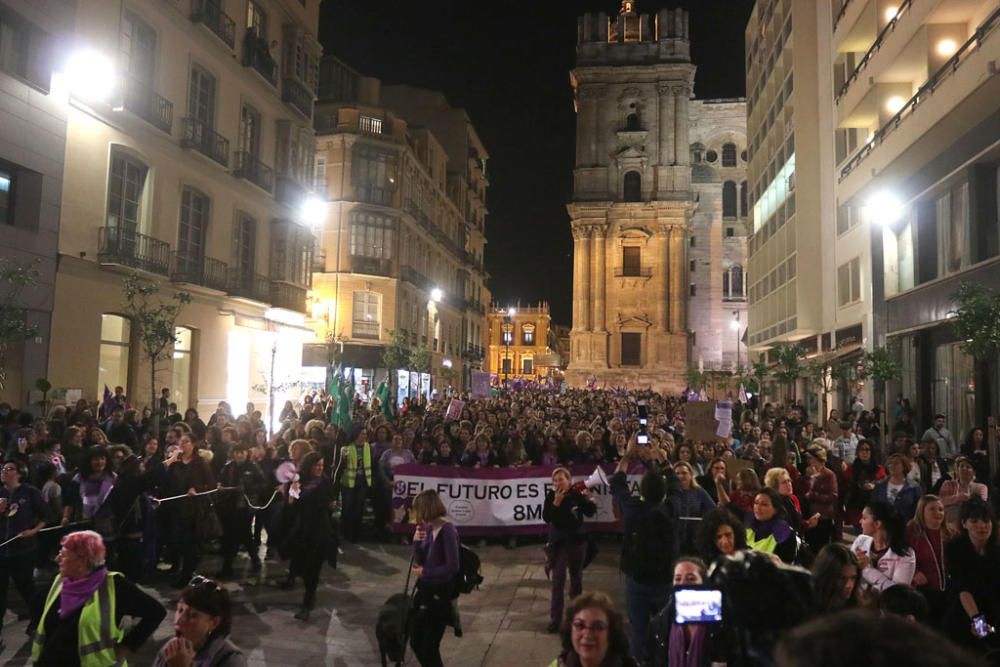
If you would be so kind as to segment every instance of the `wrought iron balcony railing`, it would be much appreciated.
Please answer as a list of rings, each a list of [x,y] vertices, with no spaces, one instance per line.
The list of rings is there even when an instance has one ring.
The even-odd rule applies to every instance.
[[[314,95],[312,91],[306,86],[293,77],[285,77],[283,81],[282,92],[282,100],[300,113],[306,118],[312,118],[313,111]]]
[[[224,262],[210,257],[196,256],[175,251],[172,254],[172,265],[170,275],[170,279],[174,282],[188,283],[222,291],[226,291],[228,287],[228,265]]]
[[[273,193],[274,183],[274,173],[272,168],[259,160],[255,154],[247,151],[237,151],[234,155],[235,162],[234,175],[247,180],[269,193]]]
[[[352,320],[352,337],[361,339],[378,340],[380,336],[380,323],[376,321],[366,320]]]
[[[272,306],[289,310],[300,312],[306,312],[307,290],[306,288],[283,282],[272,281],[270,285],[270,302]]]
[[[182,144],[185,148],[193,148],[223,166],[228,168],[229,156],[229,140],[216,132],[208,123],[193,117],[185,117],[183,121],[184,125],[184,133]]]
[[[165,276],[169,274],[170,263],[170,248],[169,244],[149,236],[125,228],[114,226],[99,227],[98,252],[98,261],[102,264],[120,265]]]
[[[226,292],[232,296],[267,303],[270,299],[270,284],[266,276],[254,273],[251,269],[240,267],[229,267],[227,277]]]
[[[231,48],[235,48],[235,21],[223,11],[218,0],[194,0],[192,7],[191,21],[202,23]]]
[[[248,31],[244,37],[243,48],[243,65],[254,69],[260,74],[272,85],[277,85],[277,69],[276,62],[270,52],[267,41],[261,38],[254,32]]]
[[[614,270],[614,277],[619,278],[637,277],[646,278],[650,278],[652,275],[652,267],[616,267]]]
[[[381,258],[351,255],[351,271],[354,273],[383,276],[387,277],[391,275],[392,269],[391,261]]]
[[[126,78],[123,82],[123,97],[122,101],[124,108],[166,133],[171,134],[173,106],[171,102],[159,95],[148,85],[136,79]]]

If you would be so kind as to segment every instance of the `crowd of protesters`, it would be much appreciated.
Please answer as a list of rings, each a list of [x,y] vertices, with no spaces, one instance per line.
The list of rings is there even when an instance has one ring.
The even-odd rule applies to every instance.
[[[250,403],[240,415],[223,401],[206,421],[192,408],[182,414],[163,398],[156,419],[148,408],[137,410],[119,388],[98,404],[58,405],[45,420],[0,403],[0,446],[4,452],[0,504],[19,507],[16,513],[0,511],[0,612],[11,579],[23,597],[33,596],[32,569],[50,566],[58,550],[60,531],[42,532],[43,528],[86,524],[102,538],[108,565],[129,581],[148,582],[165,569],[177,587],[190,585],[204,551],[216,543],[223,558],[216,579],[261,569],[261,557],[288,560],[287,575],[278,584],[293,587],[300,577],[305,589],[298,619],[309,620],[323,564],[336,565],[340,537],[352,541],[390,538],[391,482],[397,466],[416,462],[468,468],[549,465],[554,483],[544,505],[553,582],[549,632],[566,631],[565,584],[568,572],[571,597],[581,593],[587,516],[594,514],[587,492],[570,488],[569,465],[615,463],[623,475],[631,466],[645,466],[641,506],[618,486],[615,512],[624,518],[623,567],[629,616],[627,651],[638,662],[656,651],[650,640],[677,577],[664,571],[662,549],[697,565],[747,549],[814,569],[825,610],[877,605],[897,585],[914,588],[927,606],[926,620],[966,645],[990,645],[994,636],[978,637],[983,627],[1000,621],[1000,548],[996,545],[986,430],[975,428],[957,444],[941,414],[917,439],[916,424],[904,399],[883,433],[882,416],[857,402],[843,415],[835,411],[817,420],[801,405],[734,405],[730,437],[699,441],[687,437],[686,397],[664,397],[652,391],[523,389],[463,403],[457,418],[446,418],[450,401],[406,400],[398,411],[356,395],[349,406],[341,395],[312,392],[279,411],[280,428],[269,431],[260,412]],[[645,563],[636,544],[645,523],[669,524],[671,545],[662,545],[658,567]],[[709,656],[711,640],[665,629],[658,635],[672,641],[693,642]]]

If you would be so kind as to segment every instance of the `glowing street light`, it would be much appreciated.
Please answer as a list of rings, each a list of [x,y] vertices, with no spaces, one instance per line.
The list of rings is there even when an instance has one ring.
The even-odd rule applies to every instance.
[[[99,102],[106,103],[110,102],[116,86],[116,80],[114,66],[111,59],[97,51],[92,49],[86,49],[73,54],[67,60],[65,64],[65,75],[72,95],[81,100],[94,103]]]
[[[299,212],[300,220],[308,226],[314,228],[322,226],[325,218],[326,210],[326,201],[315,195],[312,195],[305,198],[301,204]]]
[[[442,301],[444,296],[442,289],[438,288],[433,288],[430,293],[430,301],[436,303]]]
[[[899,199],[891,193],[883,191],[877,193],[870,198],[866,205],[867,212],[870,220],[876,224],[885,225],[893,224],[901,219],[904,211],[903,206]]]

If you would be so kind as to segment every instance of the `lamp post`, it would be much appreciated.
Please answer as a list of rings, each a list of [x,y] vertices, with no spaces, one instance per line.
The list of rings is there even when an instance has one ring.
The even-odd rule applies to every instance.
[[[516,312],[515,308],[508,308],[503,317],[503,326],[502,331],[505,348],[505,359],[506,363],[503,365],[504,371],[504,386],[507,387],[509,380],[509,374],[512,364],[510,357],[510,345],[512,341],[512,319]]]
[[[733,311],[734,318],[731,323],[731,329],[736,333],[736,372],[739,372],[740,364],[740,337],[739,333],[741,327],[739,319],[739,311]]]

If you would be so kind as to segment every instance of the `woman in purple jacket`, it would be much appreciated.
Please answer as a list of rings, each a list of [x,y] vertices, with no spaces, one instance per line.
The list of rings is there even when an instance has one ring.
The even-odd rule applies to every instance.
[[[440,644],[446,627],[452,619],[451,601],[454,596],[456,578],[459,572],[459,540],[457,530],[447,517],[447,512],[436,490],[426,490],[414,498],[412,509],[417,526],[413,538],[414,560],[413,572],[417,579],[410,643],[421,667],[443,667],[440,651]]]

